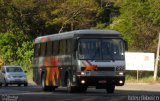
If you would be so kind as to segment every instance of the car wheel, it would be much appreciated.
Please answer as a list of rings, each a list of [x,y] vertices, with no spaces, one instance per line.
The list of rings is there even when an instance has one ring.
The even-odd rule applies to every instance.
[[[28,83],[25,83],[24,86],[28,86]]]
[[[8,85],[9,84],[5,81],[7,80],[4,80],[4,84],[6,88]]]
[[[21,85],[22,84],[18,84],[19,88]]]

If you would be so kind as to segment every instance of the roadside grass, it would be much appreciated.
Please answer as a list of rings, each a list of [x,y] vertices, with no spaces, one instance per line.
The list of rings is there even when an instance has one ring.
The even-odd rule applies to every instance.
[[[153,76],[151,76],[139,77],[138,80],[136,76],[126,75],[126,82],[129,83],[160,83],[160,78],[159,76],[155,82]]]
[[[27,73],[27,77],[28,81],[33,81],[33,71],[32,70],[28,70]]]

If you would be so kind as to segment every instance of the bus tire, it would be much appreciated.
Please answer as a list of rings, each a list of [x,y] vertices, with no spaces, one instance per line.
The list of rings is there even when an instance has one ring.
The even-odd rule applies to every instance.
[[[67,91],[68,93],[72,93],[75,92],[75,87],[71,86],[71,81],[68,75],[67,77]]]
[[[111,83],[112,84],[108,84],[106,89],[107,93],[114,93],[115,89],[115,84]]]
[[[87,86],[80,86],[79,88],[78,86],[78,91],[82,93],[85,93],[87,90]]]
[[[55,91],[55,88],[57,87],[53,86],[49,86],[49,90],[51,91]]]
[[[55,88],[57,87],[53,86],[46,86],[45,83],[45,74],[43,74],[42,76],[41,83],[43,92],[44,91],[55,91]]]
[[[43,91],[48,91],[49,89],[49,87],[45,85],[45,74],[42,74],[41,83]]]

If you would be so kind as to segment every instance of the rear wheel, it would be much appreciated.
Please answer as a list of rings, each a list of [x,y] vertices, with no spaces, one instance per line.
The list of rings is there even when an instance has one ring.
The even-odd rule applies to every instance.
[[[46,86],[45,81],[45,75],[43,73],[41,81],[42,89],[45,91],[55,91],[55,87],[53,86]]]
[[[109,84],[108,84],[106,89],[107,93],[114,93],[115,89],[115,84],[113,83]]]
[[[44,91],[48,91],[49,87],[45,85],[45,75],[43,73],[41,81],[42,88]]]

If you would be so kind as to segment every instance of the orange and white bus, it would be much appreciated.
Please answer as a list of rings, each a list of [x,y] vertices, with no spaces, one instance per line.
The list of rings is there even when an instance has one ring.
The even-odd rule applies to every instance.
[[[33,79],[38,85],[42,85],[43,90],[54,90],[58,87],[67,87],[68,92],[81,91],[86,91],[89,86],[94,86],[98,89],[105,89],[109,93],[113,93],[115,89],[115,86],[123,86],[125,82],[125,77],[124,73],[125,69],[125,58],[124,53],[127,46],[126,42],[122,38],[119,32],[112,30],[77,30],[73,31],[61,33],[43,36],[39,37],[35,39],[34,55],[33,74]]]

